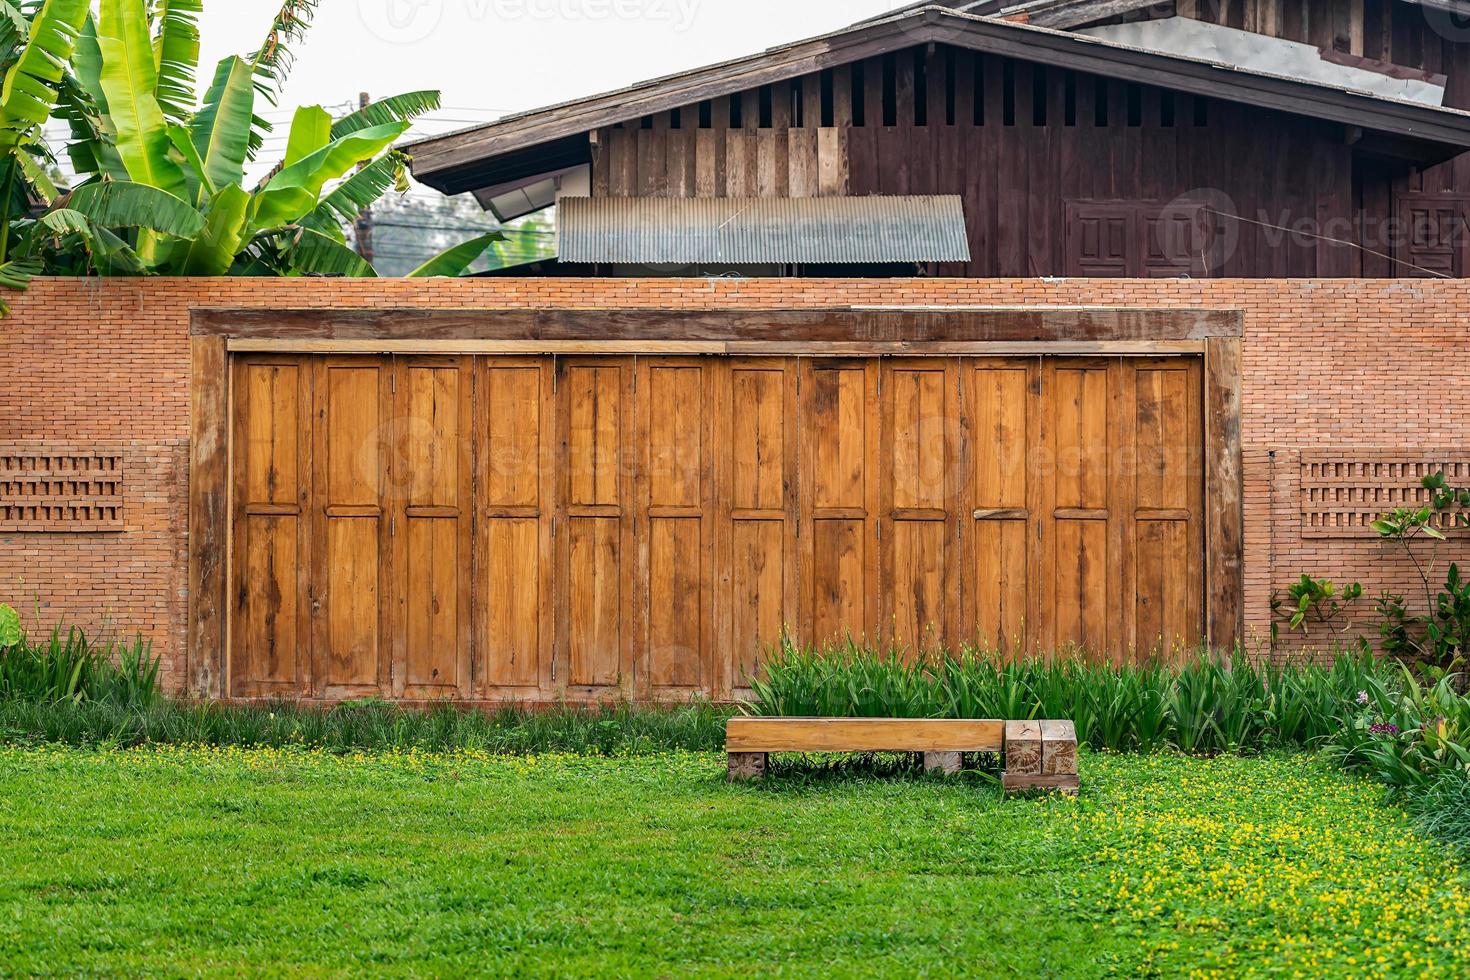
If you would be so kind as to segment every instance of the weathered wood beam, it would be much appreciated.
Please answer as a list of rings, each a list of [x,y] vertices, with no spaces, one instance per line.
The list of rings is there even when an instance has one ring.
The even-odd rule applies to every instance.
[[[231,340],[423,342],[458,341],[585,342],[606,345],[631,342],[754,344],[773,354],[779,345],[823,343],[847,345],[856,352],[882,352],[883,346],[989,342],[1141,342],[1200,341],[1215,337],[1239,337],[1242,329],[1239,313],[1229,310],[1191,309],[1144,309],[1117,307],[852,308],[802,310],[570,310],[566,309],[462,310],[389,309],[375,310],[196,310],[190,326],[193,335],[224,337]],[[686,347],[680,353],[719,352]]]
[[[1159,0],[1042,0],[1042,2],[1027,4],[1006,11],[1001,15],[1006,18],[1024,17],[1024,22],[1037,26],[1063,30],[1071,29],[1159,5]]]
[[[188,629],[186,645],[185,688],[190,696],[204,698],[220,697],[225,638],[227,529],[226,512],[227,492],[228,402],[227,348],[223,337],[193,336],[190,343],[190,447],[188,493]]]

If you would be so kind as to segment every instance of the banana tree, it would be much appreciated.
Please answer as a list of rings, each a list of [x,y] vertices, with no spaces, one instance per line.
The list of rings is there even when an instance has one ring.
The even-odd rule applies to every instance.
[[[372,267],[348,247],[343,228],[392,187],[406,185],[406,157],[392,149],[418,115],[439,107],[437,92],[413,92],[387,99],[336,120],[319,105],[299,109],[292,120],[283,160],[258,184],[247,188],[246,168],[257,159],[266,125],[256,110],[260,97],[273,101],[291,63],[285,42],[299,38],[313,5],[299,0],[285,4],[266,42],[250,57],[231,56],[219,62],[201,104],[195,98],[201,0],[101,0],[95,18],[82,1],[83,16],[75,35],[75,78],[97,120],[92,132],[73,124],[72,163],[86,179],[39,217],[19,223],[25,256],[46,258],[48,267],[108,275],[376,275]],[[458,274],[490,246],[487,240],[465,261],[466,245],[426,267],[426,274]]]
[[[24,8],[6,0],[0,0],[0,63],[3,67],[3,86],[0,90],[0,213],[0,286],[23,286],[41,267],[32,256],[12,257],[13,219],[26,213],[34,203],[50,204],[58,192],[50,173],[55,165],[43,138],[43,127],[48,119],[69,107],[78,114],[74,126],[86,124],[78,104],[85,100],[69,66],[88,10],[88,0],[50,0]]]

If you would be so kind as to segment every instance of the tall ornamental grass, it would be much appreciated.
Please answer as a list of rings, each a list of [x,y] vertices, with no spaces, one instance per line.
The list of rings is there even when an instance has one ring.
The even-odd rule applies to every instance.
[[[1200,654],[1181,663],[1105,664],[1071,656],[1007,660],[973,649],[905,657],[869,650],[852,643],[819,649],[786,643],[770,654],[759,677],[751,680],[753,696],[744,709],[759,716],[1072,719],[1080,740],[1097,749],[1150,752],[1171,747],[1187,753],[1252,752],[1270,748],[1315,746],[1335,734],[1354,717],[1356,693],[1367,688],[1386,689],[1398,682],[1397,669],[1366,656],[1342,656],[1326,666],[1313,663],[1258,664],[1243,656],[1227,657]]]
[[[64,631],[58,626],[42,641],[33,641],[17,630],[0,641],[0,702],[21,700],[36,703],[65,703],[98,702],[128,707],[152,704],[159,699],[158,675],[160,662],[144,639],[94,641],[76,627]]]

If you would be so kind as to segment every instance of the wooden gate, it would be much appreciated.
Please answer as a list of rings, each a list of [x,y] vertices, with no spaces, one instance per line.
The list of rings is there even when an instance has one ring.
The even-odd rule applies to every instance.
[[[479,700],[740,695],[763,649],[788,629],[805,641],[852,635],[903,652],[971,642],[1009,654],[1075,645],[1094,657],[1127,658],[1198,643],[1204,627],[1204,427],[1199,357],[636,357],[237,355],[233,361],[230,695]]]

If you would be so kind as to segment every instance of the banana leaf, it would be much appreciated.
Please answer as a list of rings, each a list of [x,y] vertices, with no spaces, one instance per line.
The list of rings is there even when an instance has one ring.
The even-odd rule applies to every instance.
[[[170,157],[166,121],[155,95],[157,77],[146,11],[138,0],[102,0],[98,25],[98,44],[102,54],[100,82],[115,132],[117,150],[132,181],[158,189],[182,198],[187,192],[183,171]]]
[[[332,127],[332,138],[339,138],[363,129],[398,121],[409,121],[421,115],[438,110],[441,105],[441,92],[432,90],[405,93],[382,99],[337,120]]]
[[[0,147],[8,149],[18,145],[28,131],[45,123],[54,108],[58,89],[89,11],[89,0],[46,0],[34,14],[27,41],[7,72],[0,93]]]
[[[304,106],[296,109],[288,137],[288,143],[282,166],[288,167],[329,145],[333,138],[331,115],[321,106]]]
[[[254,117],[255,90],[250,65],[237,55],[221,60],[201,109],[191,123],[191,134],[195,148],[203,162],[205,182],[216,189],[231,184],[243,184],[246,159],[250,156],[250,139]]]
[[[191,238],[203,231],[204,219],[197,209],[181,198],[146,184],[115,181],[103,181],[83,186],[70,194],[67,206],[85,215],[97,226],[107,228],[141,228],[182,238]]]
[[[197,205],[216,192],[216,187],[208,180],[207,169],[194,144],[189,130],[182,125],[170,124],[166,130],[171,144],[184,160],[187,191],[187,200]]]
[[[361,278],[376,278],[377,272],[369,263],[349,247],[327,235],[312,229],[303,228],[299,230],[287,254],[293,271],[304,274]]]
[[[397,140],[409,127],[408,123],[400,122],[366,129],[337,140],[280,171],[256,195],[250,226],[257,231],[284,226],[301,220],[315,209],[326,184],[341,177],[360,163],[371,160]]]
[[[407,157],[395,151],[391,151],[363,168],[333,189],[302,222],[307,227],[325,231],[357,220],[365,209],[378,201],[390,188],[406,189],[406,175]]]
[[[157,27],[154,48],[155,69],[157,77],[155,96],[166,118],[175,122],[186,122],[195,111],[195,89],[200,47],[198,20],[202,13],[203,0],[154,0],[153,20]]]
[[[246,218],[250,202],[250,194],[237,184],[224,187],[211,201],[202,231],[191,240],[178,242],[170,259],[168,271],[173,274],[189,276],[222,276],[229,273],[243,247]]]
[[[105,174],[114,179],[128,179],[128,175],[111,137],[113,129],[101,83],[102,56],[94,17],[88,16],[77,42],[73,60],[74,78],[64,79],[58,102],[58,114],[70,123],[72,139],[66,150],[78,174]]]
[[[18,148],[15,152],[15,156],[30,187],[37,197],[48,206],[54,202],[59,192],[47,168],[25,148]]]
[[[407,278],[448,277],[457,277],[463,274],[495,243],[503,240],[504,236],[499,231],[468,240],[441,253],[407,274]]]

